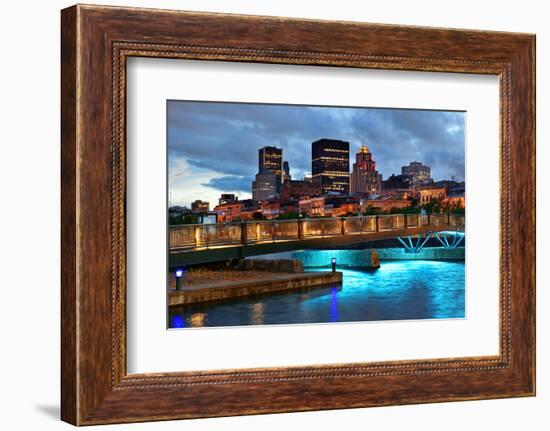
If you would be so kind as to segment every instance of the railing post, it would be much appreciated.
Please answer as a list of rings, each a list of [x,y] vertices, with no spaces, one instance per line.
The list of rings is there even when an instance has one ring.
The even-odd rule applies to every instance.
[[[271,222],[271,226],[272,230],[271,228],[272,238],[272,242],[275,242],[275,236],[276,238],[275,231],[275,222],[271,221],[270,224]]]
[[[302,239],[304,238],[303,225],[303,220],[301,219],[299,219],[297,220],[298,224],[298,239]]]
[[[403,214],[404,220],[404,230],[407,230],[408,226],[408,223],[407,218],[408,218],[407,214]]]
[[[341,234],[344,235],[346,234],[345,225],[345,218],[342,217],[341,220]]]
[[[381,231],[379,229],[379,216],[377,215],[375,216],[376,232],[377,232]]]
[[[431,216],[430,218],[431,214],[429,213],[428,212],[427,217],[428,222],[427,225],[430,226],[431,226]]]
[[[194,237],[195,247],[198,247],[200,242],[200,228],[197,224],[194,228],[194,233],[193,231]]]
[[[447,225],[450,225],[450,212],[448,212],[447,215]]]
[[[241,232],[241,241],[242,245],[247,245],[247,243],[248,235],[246,222],[242,221],[241,222],[240,226]]]
[[[325,223],[327,219],[320,218],[322,219],[320,219],[321,223],[321,234],[323,238],[325,235]]]
[[[422,227],[420,225],[420,215],[418,212],[416,215],[416,227],[418,228]]]

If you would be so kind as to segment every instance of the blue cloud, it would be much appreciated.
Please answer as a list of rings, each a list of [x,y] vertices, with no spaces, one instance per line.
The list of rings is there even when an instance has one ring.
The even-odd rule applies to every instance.
[[[446,179],[452,176],[463,180],[465,173],[465,112],[399,109],[365,108],[315,107],[291,105],[174,101],[168,101],[168,146],[170,166],[175,166],[178,159],[184,159],[192,169],[209,170],[217,177],[208,182],[206,186],[223,191],[230,189],[250,192],[251,183],[258,168],[258,149],[269,144],[283,148],[283,159],[289,162],[292,176],[298,178],[311,171],[311,142],[324,137],[349,140],[352,157],[363,143],[371,149],[379,171],[385,179],[393,173],[400,173],[400,168],[413,160],[419,160],[431,166],[434,179]]]
[[[251,179],[247,177],[239,176],[223,176],[225,177],[214,178],[205,183],[201,184],[204,186],[216,189],[222,192],[232,191],[239,192],[249,192],[251,187]]]

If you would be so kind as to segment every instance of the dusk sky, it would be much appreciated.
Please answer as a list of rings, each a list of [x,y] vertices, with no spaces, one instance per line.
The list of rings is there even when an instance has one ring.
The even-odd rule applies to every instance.
[[[298,180],[311,173],[311,143],[321,137],[350,141],[350,171],[360,145],[365,144],[373,154],[379,172],[387,179],[392,173],[401,174],[401,167],[414,160],[428,164],[435,180],[448,179],[465,180],[465,112],[367,108],[315,107],[288,105],[204,102],[168,101],[168,176],[170,204],[190,207],[190,203],[197,199],[209,201],[211,209],[215,206],[221,193],[235,193],[242,199],[251,198],[251,183],[258,170],[258,150],[264,146],[275,146],[283,149],[283,160],[289,161],[291,177]]]

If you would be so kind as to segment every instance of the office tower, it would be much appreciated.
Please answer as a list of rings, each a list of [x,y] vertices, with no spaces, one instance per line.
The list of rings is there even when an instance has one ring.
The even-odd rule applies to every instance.
[[[283,184],[287,181],[290,181],[291,179],[288,161],[284,161],[283,164],[282,182]]]
[[[341,194],[349,194],[349,183],[350,179],[349,172],[349,142],[332,139],[321,139],[312,143],[312,175],[314,180],[320,181],[322,189],[323,195],[336,193]]]
[[[258,172],[261,173],[269,171],[275,175],[277,180],[277,193],[281,192],[280,191],[280,187],[282,183],[283,174],[282,149],[270,146],[266,146],[259,150],[259,163]]]
[[[265,201],[270,200],[276,198],[278,194],[277,189],[278,182],[277,180],[277,176],[268,170],[264,169],[259,172],[255,177],[255,179],[252,183],[252,199],[255,201]]]

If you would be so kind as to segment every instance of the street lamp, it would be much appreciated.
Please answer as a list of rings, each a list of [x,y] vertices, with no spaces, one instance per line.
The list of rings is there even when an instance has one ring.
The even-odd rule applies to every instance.
[[[334,257],[331,258],[332,272],[335,272],[336,270],[336,258]]]
[[[182,289],[182,285],[184,270],[183,268],[179,268],[175,270],[176,286],[176,291],[178,291]]]

